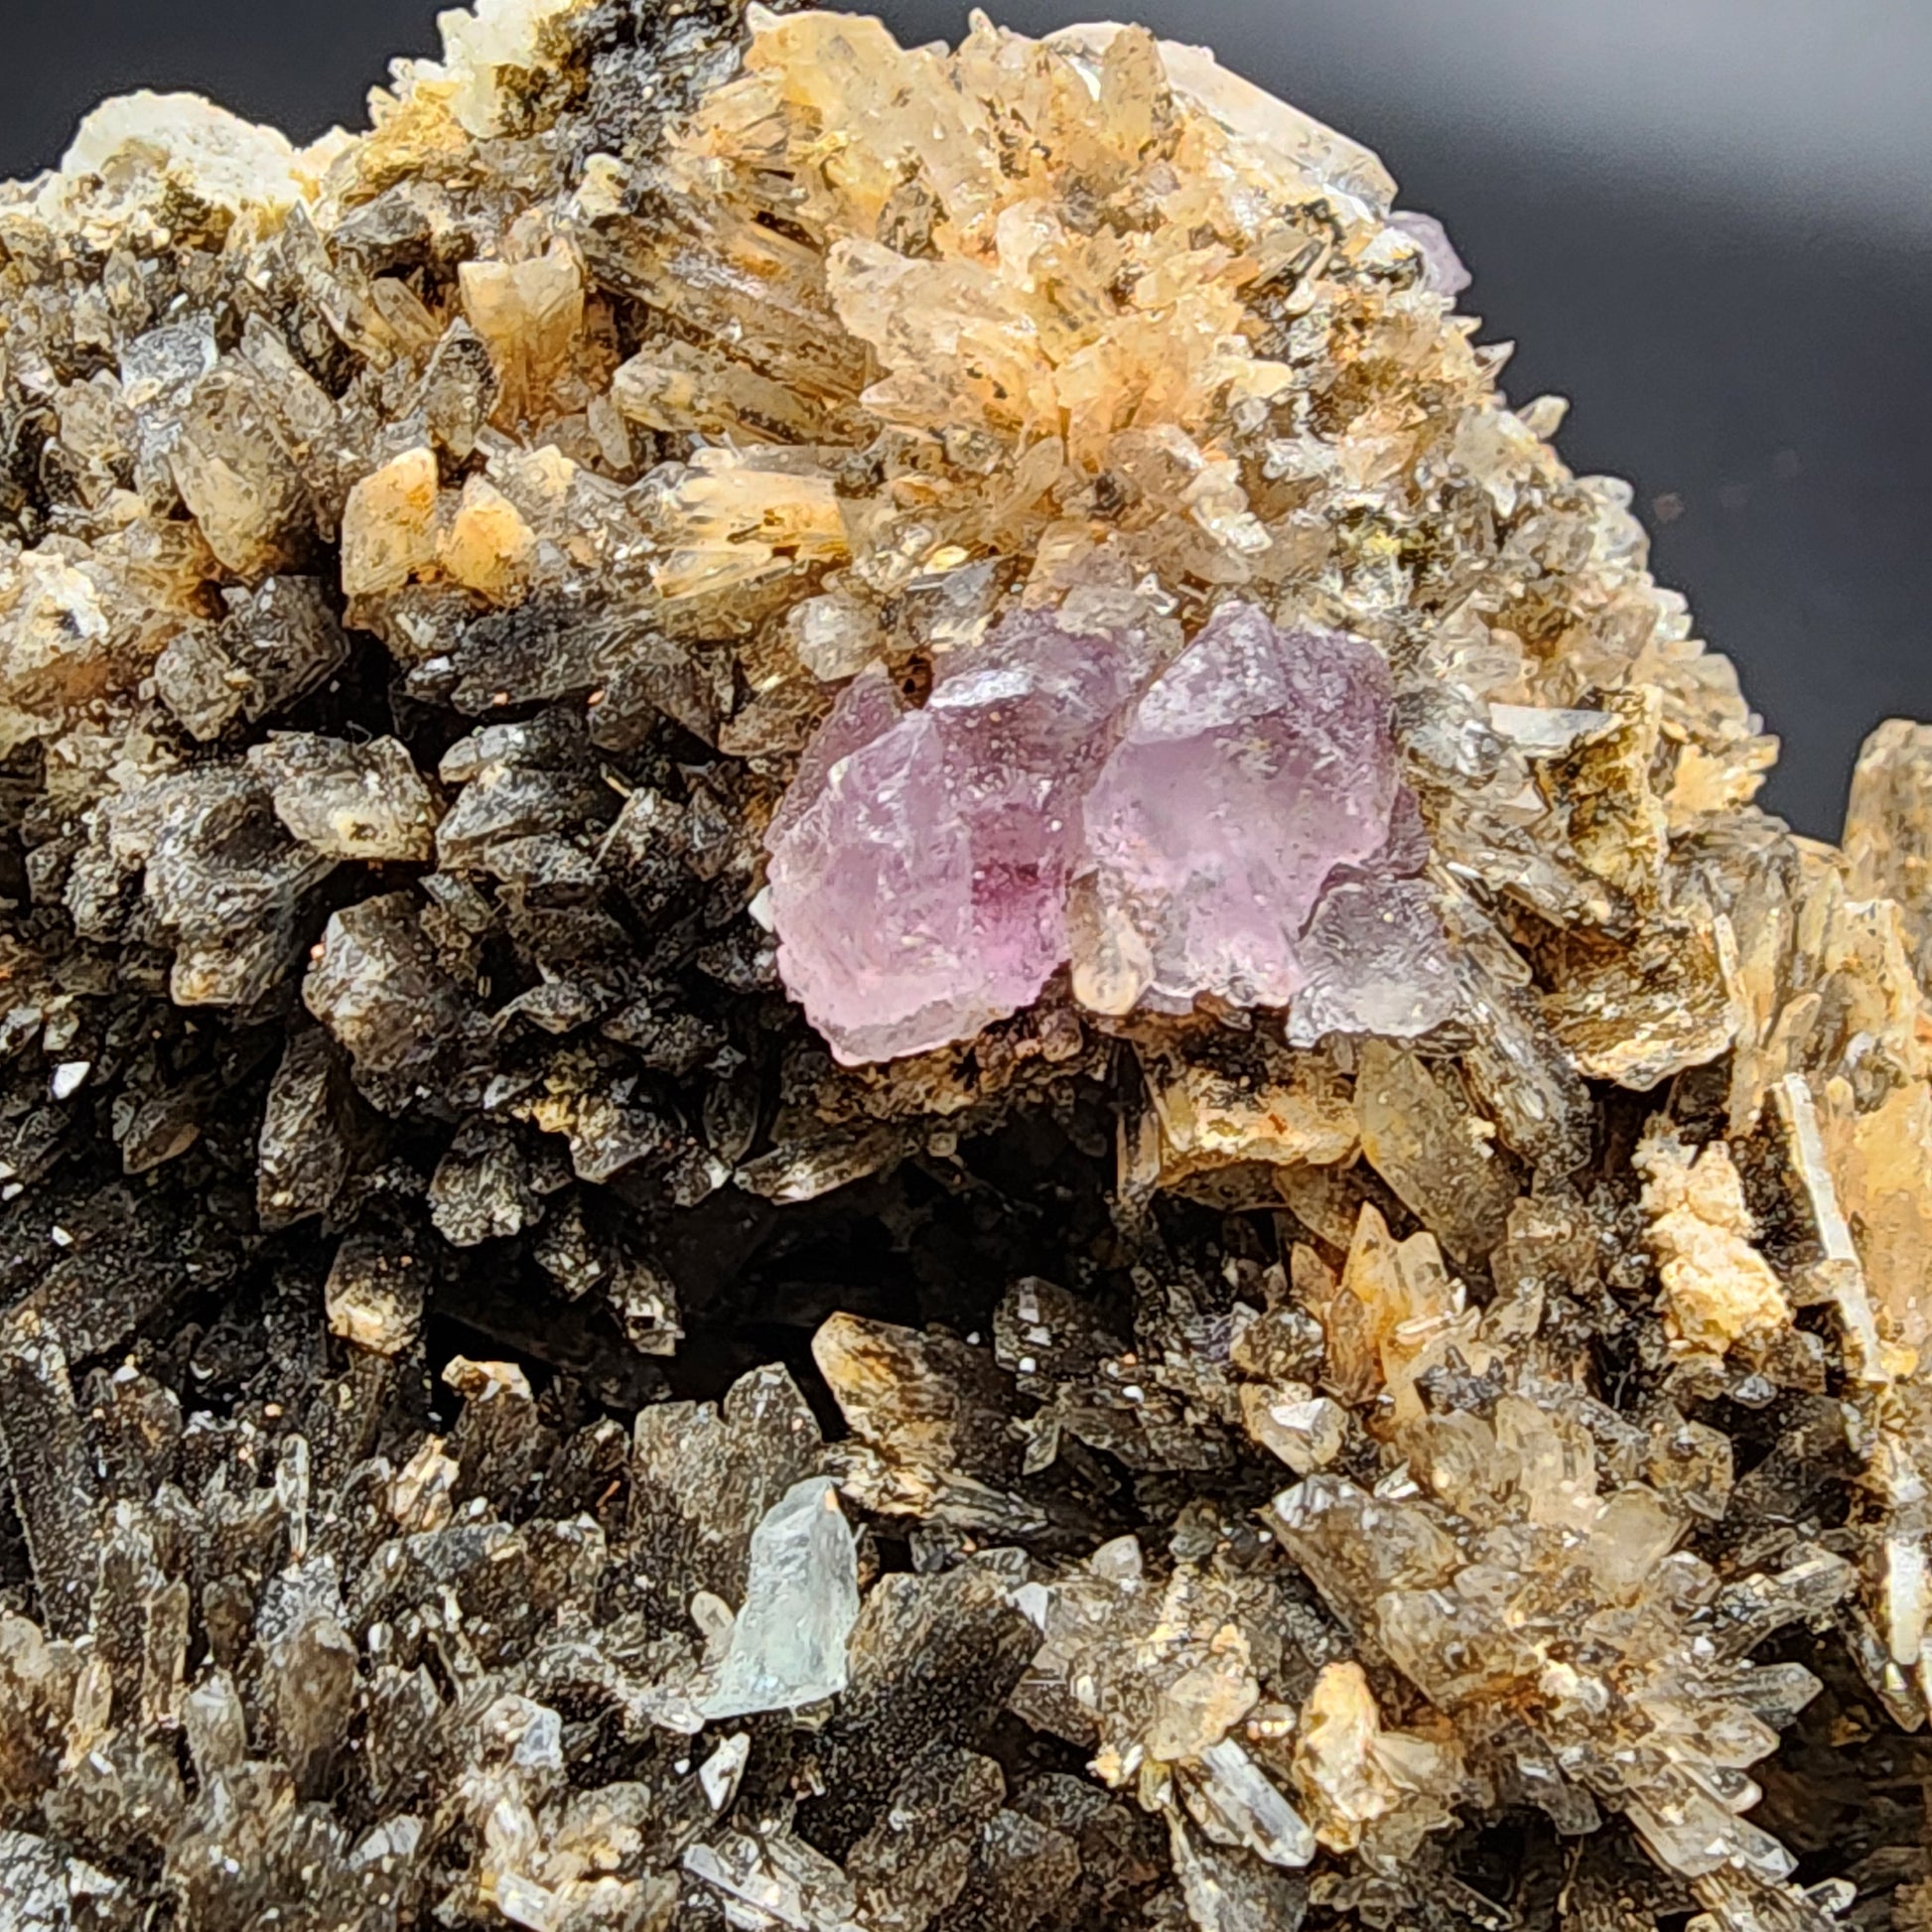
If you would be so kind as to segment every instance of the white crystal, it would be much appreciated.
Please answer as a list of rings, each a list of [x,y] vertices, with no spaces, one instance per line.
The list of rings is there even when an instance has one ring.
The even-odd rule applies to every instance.
[[[1206,1835],[1217,1844],[1245,1848],[1271,1864],[1295,1867],[1308,1864],[1315,1854],[1313,1832],[1281,1792],[1266,1778],[1243,1747],[1233,1737],[1225,1737],[1200,1752],[1198,1774],[1187,1777],[1181,1786],[1189,1810]]]
[[[563,1923],[564,1903],[555,1892],[519,1873],[505,1872],[495,1882],[495,1901],[504,1918],[530,1932],[557,1932]]]
[[[295,149],[278,130],[248,122],[197,94],[140,91],[104,100],[84,117],[61,165],[65,182],[90,176],[173,176],[184,188],[211,206],[237,211],[253,204],[285,204],[296,199]]]
[[[1562,756],[1586,739],[1610,728],[1615,722],[1614,714],[1605,711],[1575,708],[1543,708],[1496,703],[1488,707],[1492,727],[1529,758],[1544,759]]]
[[[763,1516],[753,1535],[746,1598],[733,1627],[732,1643],[714,1690],[701,1708],[707,1721],[793,1708],[821,1701],[845,1689],[848,1674],[847,1642],[859,1610],[856,1546],[830,1479],[816,1476],[793,1485]]]
[[[1330,1398],[1298,1390],[1295,1395],[1256,1390],[1257,1400],[1244,1401],[1244,1418],[1253,1438],[1303,1476],[1331,1462],[1344,1445],[1347,1425],[1346,1412]]]
[[[734,1795],[749,1758],[751,1740],[748,1732],[737,1732],[723,1742],[699,1768],[700,1785],[713,1812],[723,1811]]]

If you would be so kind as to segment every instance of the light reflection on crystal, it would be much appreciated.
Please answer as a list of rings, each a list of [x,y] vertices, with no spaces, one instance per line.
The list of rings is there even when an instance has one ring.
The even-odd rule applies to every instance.
[[[1442,931],[1427,888],[1377,871],[1420,869],[1414,840],[1392,837],[1399,809],[1412,812],[1395,774],[1388,673],[1372,648],[1339,634],[1278,629],[1254,607],[1226,605],[1173,661],[1157,668],[1144,633],[1076,630],[1023,614],[941,663],[926,706],[901,710],[882,672],[869,669],[844,690],[806,755],[768,835],[780,972],[843,1059],[897,1057],[968,1037],[1035,999],[1070,954],[1075,995],[1103,1012],[1185,1011],[1202,996],[1241,1006],[1285,1007],[1314,978],[1297,1025],[1312,1038],[1331,1031],[1421,1035],[1448,1018],[1454,1004]],[[1069,933],[1067,898],[1077,881],[1083,913]]]

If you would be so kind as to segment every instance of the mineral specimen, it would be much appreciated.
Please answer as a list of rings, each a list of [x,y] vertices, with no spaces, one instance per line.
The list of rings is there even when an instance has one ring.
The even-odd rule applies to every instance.
[[[707,1721],[819,1703],[846,1688],[846,1645],[859,1610],[856,1558],[852,1538],[829,1480],[817,1477],[794,1485],[760,1520],[752,1537],[745,1599],[733,1625],[718,1683],[701,1706]]]
[[[1089,1004],[1119,1014],[1142,1002],[1184,1013],[1203,995],[1239,1008],[1286,1008],[1308,979],[1296,946],[1331,877],[1356,871],[1387,846],[1397,794],[1386,666],[1377,652],[1356,640],[1328,633],[1281,632],[1251,605],[1229,603],[1146,690],[1104,765],[1086,807],[1094,936],[1073,977]]]
[[[62,167],[0,201],[0,1927],[328,1932],[514,1924],[539,1932],[1274,1932],[1299,1926],[1792,1932],[1931,1926],[1932,734],[1889,723],[1860,760],[1841,849],[1797,837],[1751,802],[1774,748],[1646,560],[1626,488],[1563,467],[1556,398],[1507,405],[1454,249],[1366,151],[1184,48],[1123,26],[902,51],[876,21],[708,0],[484,0],[373,98],[369,131],[304,148],[187,97],[135,95],[90,114]]]

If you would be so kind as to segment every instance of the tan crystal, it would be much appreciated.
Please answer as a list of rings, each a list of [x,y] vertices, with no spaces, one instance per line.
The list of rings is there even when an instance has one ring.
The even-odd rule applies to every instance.
[[[1276,1389],[1257,1384],[1245,1384],[1240,1391],[1242,1421],[1252,1439],[1302,1475],[1332,1463],[1344,1445],[1348,1417],[1339,1404],[1299,1383]]]
[[[384,1265],[367,1268],[347,1265],[348,1257],[343,1257],[332,1271],[325,1293],[330,1328],[334,1333],[373,1353],[386,1356],[398,1355],[415,1337],[421,1321],[421,1286],[403,1270]]]
[[[1567,949],[1556,990],[1543,1001],[1543,1012],[1582,1074],[1645,1092],[1672,1075],[1719,1058],[1731,1046],[1737,1022],[1724,974],[1720,940],[1714,926],[1649,924],[1635,942],[1616,946],[1575,944]]]
[[[1365,1158],[1425,1224],[1438,1230],[1452,1254],[1474,1258],[1487,1254],[1499,1238],[1517,1188],[1496,1148],[1493,1126],[1470,1106],[1454,1068],[1445,1063],[1432,1064],[1391,1041],[1370,1040],[1362,1047],[1356,1070],[1355,1101]]]
[[[1870,1111],[1858,1112],[1841,1082],[1828,1086],[1824,1141],[1838,1203],[1856,1233],[1859,1259],[1886,1337],[1920,1357],[1932,1335],[1932,1093],[1923,1082],[1898,1087]]]
[[[1217,1068],[1210,1057],[1191,1055],[1178,1040],[1170,1048],[1154,1047],[1142,1053],[1142,1064],[1160,1131],[1160,1173],[1162,1185],[1174,1186],[1198,1173],[1239,1162],[1327,1166],[1347,1161],[1357,1147],[1357,1127],[1345,1080],[1320,1056],[1268,1049],[1259,1075],[1248,1055],[1237,1070]]]
[[[438,472],[435,454],[424,446],[401,455],[353,485],[344,511],[342,579],[345,595],[357,599],[401,589],[412,577],[434,565],[437,554],[436,522]]]
[[[1644,1179],[1644,1205],[1663,1289],[1663,1310],[1667,1331],[1684,1347],[1722,1354],[1739,1344],[1760,1349],[1790,1322],[1790,1311],[1777,1277],[1753,1244],[1756,1228],[1744,1200],[1741,1181],[1725,1143],[1716,1140],[1693,1152],[1666,1123],[1655,1123],[1631,1159]]]
[[[1397,1243],[1378,1209],[1364,1203],[1339,1283],[1316,1311],[1327,1338],[1326,1372],[1333,1394],[1351,1406],[1361,1406],[1386,1393],[1390,1409],[1378,1428],[1398,1427],[1424,1413],[1415,1378],[1455,1351],[1477,1372],[1489,1357],[1478,1337],[1479,1316],[1467,1307],[1460,1284],[1450,1279],[1434,1236],[1424,1231]]]
[[[1380,1715],[1360,1664],[1350,1661],[1324,1665],[1303,1707],[1295,1742],[1294,1773],[1317,1839],[1332,1851],[1351,1851],[1360,1841],[1364,1827],[1394,1808],[1400,1795],[1376,1759],[1376,1747],[1381,1729]]]
[[[498,410],[508,422],[524,416],[563,367],[576,346],[584,316],[584,289],[580,267],[567,247],[553,246],[540,255],[521,261],[468,261],[459,270],[464,313],[490,350],[498,381]]]
[[[1855,768],[1846,811],[1843,841],[1849,892],[1857,898],[1889,898],[1901,906],[1911,930],[1913,955],[1922,983],[1928,975],[1927,941],[1932,938],[1932,727],[1895,719],[1883,722],[1864,743]]]
[[[435,545],[438,564],[453,580],[498,603],[511,603],[530,573],[537,549],[535,534],[512,502],[485,478],[472,477],[464,485],[459,506]]]
[[[1207,1646],[1207,1655],[1168,1683],[1158,1697],[1144,1742],[1152,1756],[1170,1762],[1201,1756],[1254,1709],[1260,1690],[1252,1671],[1246,1640],[1238,1627],[1229,1623],[1214,1633]]]
[[[251,753],[249,762],[270,784],[277,816],[295,837],[327,857],[344,860],[427,862],[433,855],[437,813],[435,803],[403,744],[388,736],[357,745],[301,734],[275,735]]]

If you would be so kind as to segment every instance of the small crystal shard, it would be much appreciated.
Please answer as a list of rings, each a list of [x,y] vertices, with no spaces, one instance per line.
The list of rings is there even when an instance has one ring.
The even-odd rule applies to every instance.
[[[719,1677],[702,1708],[708,1721],[795,1708],[835,1696],[848,1682],[847,1644],[860,1609],[854,1541],[829,1480],[814,1478],[793,1485],[761,1518],[752,1537],[749,1579]]]
[[[1247,1752],[1233,1739],[1224,1739],[1201,1752],[1199,1775],[1186,1777],[1182,1787],[1187,1807],[1205,1834],[1218,1844],[1245,1849],[1271,1864],[1293,1867],[1309,1864],[1316,1850],[1314,1836],[1289,1801],[1262,1775]]]

